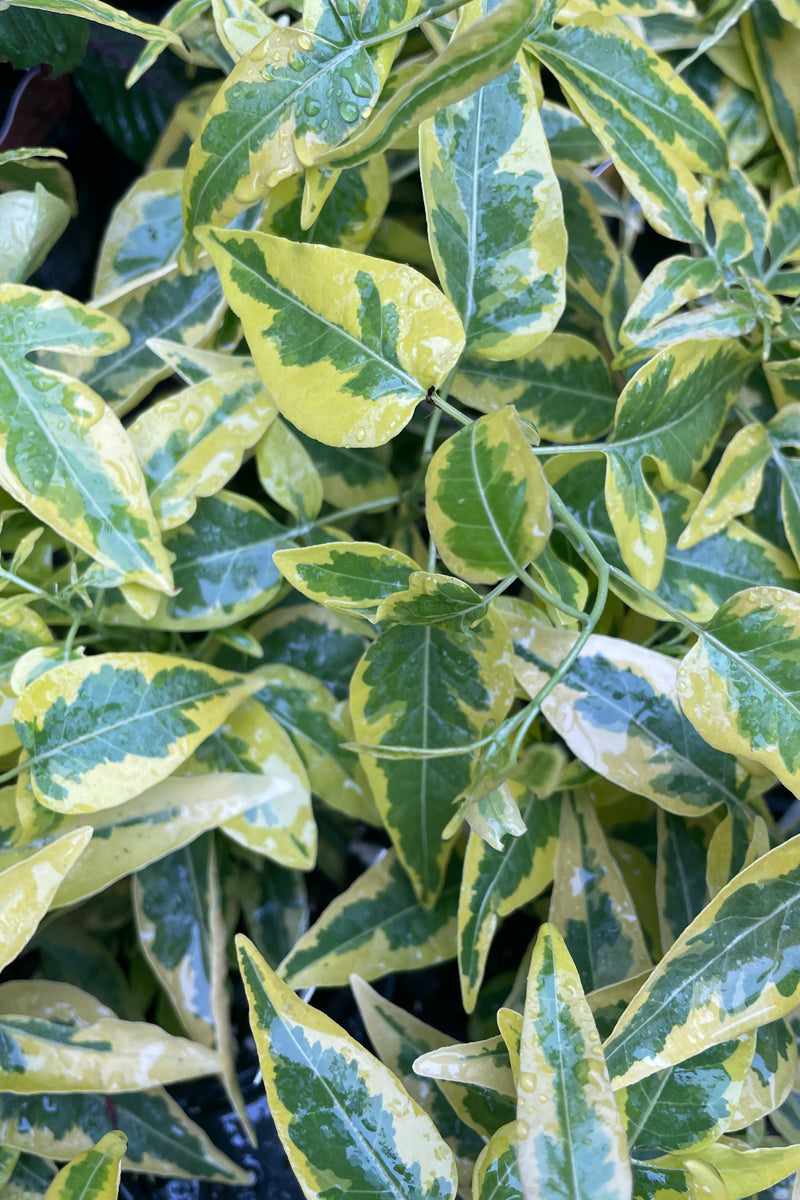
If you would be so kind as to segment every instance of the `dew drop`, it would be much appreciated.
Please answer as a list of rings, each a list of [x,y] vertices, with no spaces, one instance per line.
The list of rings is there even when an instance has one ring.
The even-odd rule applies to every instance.
[[[368,106],[361,109],[361,116],[364,120],[368,119],[372,112],[372,108]]]
[[[358,429],[356,436],[358,443],[363,443],[366,439],[366,433],[364,429]]]
[[[283,57],[282,53],[276,50],[273,54],[273,61],[277,63],[281,62]]]
[[[312,117],[317,115],[320,110],[320,106],[319,102],[310,98],[306,100],[304,107],[306,115]]]
[[[306,34],[301,34],[298,38],[298,45],[302,50],[307,51],[311,49],[312,45],[311,38]]]
[[[302,71],[305,66],[305,61],[299,54],[293,54],[289,61],[290,68],[298,72]]]
[[[527,1138],[530,1132],[530,1128],[527,1122],[520,1120],[517,1123],[517,1133],[518,1139],[523,1139]]]
[[[529,1074],[523,1074],[520,1078],[520,1087],[527,1092],[532,1092],[535,1087],[535,1082],[533,1076]]]
[[[539,1093],[538,1100],[540,1104],[545,1104],[547,1101],[547,1096],[543,1093]]]
[[[359,116],[359,111],[356,105],[351,101],[344,100],[339,103],[339,109],[342,119],[346,122],[351,123],[356,121]]]

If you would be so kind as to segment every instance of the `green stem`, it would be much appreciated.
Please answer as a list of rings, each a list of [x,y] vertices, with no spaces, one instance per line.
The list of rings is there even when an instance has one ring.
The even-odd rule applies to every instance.
[[[7,569],[0,567],[0,576],[17,586],[26,593],[38,599],[43,599],[74,619],[76,613],[70,604],[59,597],[48,592],[34,584],[23,579]]]
[[[550,605],[571,618],[585,625],[589,618],[587,614],[564,601],[535,580],[527,570],[520,569],[517,576],[522,583],[545,603]]]
[[[442,5],[437,4],[427,8],[423,11],[418,13],[411,19],[387,32],[383,32],[360,40],[360,44],[367,47],[380,44],[390,39],[398,38],[417,28],[423,23],[434,18],[439,18],[463,6],[465,0],[448,0]]]
[[[371,501],[367,501],[353,507],[328,514],[324,514],[284,532],[283,536],[290,539],[294,539],[302,536],[318,526],[324,524],[333,524],[352,517],[381,510],[404,502],[407,497],[405,492],[396,497],[387,497]]]

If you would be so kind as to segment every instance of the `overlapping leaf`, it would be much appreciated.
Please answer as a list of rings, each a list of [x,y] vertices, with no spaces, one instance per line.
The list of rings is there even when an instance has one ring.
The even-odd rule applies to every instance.
[[[428,388],[441,385],[454,365],[463,346],[463,330],[455,310],[443,294],[414,270],[343,250],[291,242],[266,235],[208,229],[202,239],[219,271],[229,304],[241,320],[260,374],[272,391],[279,409],[302,431],[332,446],[381,445],[406,425]]]
[[[50,1185],[46,1194],[47,1200],[116,1200],[119,1188],[122,1161],[127,1145],[127,1139],[123,1133],[114,1130],[103,1137],[95,1146],[79,1155],[62,1169]]]
[[[506,404],[513,404],[519,414],[534,425],[541,437],[556,442],[575,442],[588,441],[605,433],[612,423],[617,397],[606,363],[600,351],[590,342],[573,334],[555,332],[534,353],[498,365],[469,355],[462,356],[452,386],[453,393],[466,403],[483,412],[490,412]]]
[[[734,341],[685,342],[661,351],[634,376],[619,398],[613,435],[606,447],[607,467],[605,494],[607,506],[623,558],[632,575],[647,587],[657,586],[663,569],[666,538],[662,513],[643,469],[645,459],[655,460],[665,486],[688,483],[696,470],[708,459],[730,406],[737,395],[750,362],[747,352]]]
[[[27,354],[38,349],[81,355],[110,353],[126,343],[125,332],[115,320],[54,292],[48,293],[18,285],[0,285],[1,312],[0,339],[4,381],[0,395],[0,484],[14,497],[47,524],[125,580],[168,591],[172,585],[168,559],[159,538],[140,469],[122,426],[96,393],[82,383],[30,361]]]
[[[747,799],[752,781],[732,756],[713,749],[691,727],[678,702],[678,664],[664,654],[618,639],[595,635],[587,643],[577,661],[542,704],[544,714],[577,757],[612,782],[654,801],[658,806],[681,816],[697,816],[722,803],[737,811]],[[531,696],[535,695],[575,641],[576,634],[508,616],[515,647],[517,677]]]
[[[47,911],[61,883],[90,840],[92,830],[84,826],[46,845],[18,863],[0,871],[0,970],[18,955],[29,940],[41,919]]]
[[[26,752],[33,790],[38,801],[60,813],[91,812],[124,802],[167,777],[236,706],[258,687],[258,681],[163,655],[122,653],[101,655],[57,666],[28,685],[19,699],[14,715],[15,727]]]
[[[471,629],[459,632],[436,626],[395,626],[382,633],[363,656],[351,683],[351,710],[356,739],[364,745],[408,748],[410,756],[400,761],[363,755],[362,762],[383,820],[421,901],[432,906],[444,882],[444,871],[453,843],[442,843],[442,835],[452,815],[452,803],[470,786],[471,762],[468,753],[445,758],[413,758],[413,750],[429,751],[466,745],[480,735],[487,721],[499,722],[511,703],[512,682],[508,633],[500,618],[491,611]]]
[[[244,369],[213,377],[153,404],[130,426],[128,432],[144,473],[154,514],[162,529],[170,529],[191,519],[198,497],[212,495],[223,487],[239,468],[244,452],[257,443],[278,413],[253,370]]]
[[[525,433],[514,408],[509,405],[478,419],[449,439],[435,454],[426,476],[427,520],[438,549],[449,569],[471,582],[494,582],[510,573],[520,573],[544,548],[552,526],[545,480],[541,467],[532,454]]]
[[[569,1194],[577,1200],[623,1200],[631,1195],[630,1163],[623,1129],[613,1096],[599,1038],[576,971],[557,931],[547,924],[540,930],[529,969],[520,1055],[520,1079],[517,1103],[517,1147],[520,1178],[524,1195]]]
[[[795,793],[800,787],[800,690],[798,686],[798,624],[800,620],[800,599],[796,593],[780,589],[750,588],[723,604],[682,662],[677,686],[683,711],[705,740],[720,750],[741,754],[764,764]]]
[[[343,986],[354,972],[369,981],[397,971],[420,968],[450,959],[456,954],[456,912],[460,863],[452,863],[441,894],[432,912],[421,907],[408,878],[393,851],[389,851],[334,900],[315,923],[297,942],[279,968],[279,973],[292,987]]]
[[[405,1199],[412,1193],[422,1200],[443,1200],[456,1194],[456,1174],[453,1156],[428,1117],[406,1093],[397,1079],[328,1017],[304,1004],[270,969],[250,943],[241,937],[238,942],[241,967],[251,1011],[251,1020],[271,1113],[290,1161],[309,1198],[326,1194],[332,1173],[344,1188]]]
[[[590,799],[584,795],[566,793],[562,799],[559,831],[554,864],[554,885],[551,899],[549,919],[562,935],[586,992],[593,991],[640,973],[650,967],[650,959],[635,907],[618,865],[614,859]],[[580,879],[581,887],[575,890],[574,879]]]
[[[727,884],[674,943],[619,1020],[605,1047],[610,1074],[616,1088],[624,1087],[659,1070],[686,1061],[701,1046],[709,1048],[783,1016],[795,1006],[800,985],[797,884],[800,873],[800,839],[794,838],[758,859]]]
[[[566,238],[559,192],[537,106],[536,84],[523,59],[518,58],[511,69],[466,99],[441,111],[420,129],[420,164],[433,256],[442,285],[462,318],[468,351],[493,360],[509,360],[530,353],[555,327],[564,305]]]
[[[536,783],[530,791],[518,784],[511,783],[512,794],[516,797],[525,830],[520,837],[512,839],[503,850],[494,849],[476,834],[471,832],[465,856],[458,911],[458,952],[463,1004],[468,1012],[474,1008],[492,941],[500,920],[539,895],[552,882],[561,798],[560,794],[547,796],[555,784],[563,763],[562,757],[554,747],[535,747],[532,767]]]
[[[538,30],[528,44],[536,55],[557,77],[570,102],[588,124],[614,162],[629,191],[637,198],[649,222],[663,235],[691,242],[703,242],[703,192],[693,172],[722,175],[727,167],[725,141],[717,121],[682,80],[672,74],[669,65],[620,23],[591,13],[556,31]]]

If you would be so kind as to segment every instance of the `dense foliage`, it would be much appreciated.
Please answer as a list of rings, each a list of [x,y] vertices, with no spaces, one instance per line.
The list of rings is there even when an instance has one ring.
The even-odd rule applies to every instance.
[[[243,982],[270,1110],[294,1172],[308,1198],[356,1194],[411,1200],[677,1200],[788,1196],[800,1161],[800,841],[794,796],[800,796],[800,22],[799,0],[589,0],[307,0],[301,12],[251,0],[181,0],[154,26],[93,0],[14,0],[0,12],[0,58],[73,72],[109,135],[145,168],[114,209],[100,248],[90,304],[35,282],[75,211],[74,181],[56,149],[0,146],[0,963],[0,1182],[9,1200],[115,1197],[122,1171],[242,1184],[248,1178],[167,1093],[168,1084],[218,1075],[246,1131],[229,1007]],[[396,1004],[371,982],[454,960],[448,1034]],[[135,49],[130,110],[92,55],[86,18]],[[350,985],[374,1055],[304,992]],[[183,98],[162,115],[146,81],[167,63]]]

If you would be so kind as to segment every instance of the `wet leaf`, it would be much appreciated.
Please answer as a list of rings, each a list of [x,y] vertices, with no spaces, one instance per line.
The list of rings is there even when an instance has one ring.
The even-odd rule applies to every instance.
[[[202,239],[220,273],[228,301],[241,320],[260,374],[274,391],[281,411],[299,430],[331,446],[381,445],[402,430],[429,388],[441,385],[454,365],[463,345],[463,328],[451,303],[431,284],[414,270],[340,249],[294,243],[264,235],[208,229]]]

